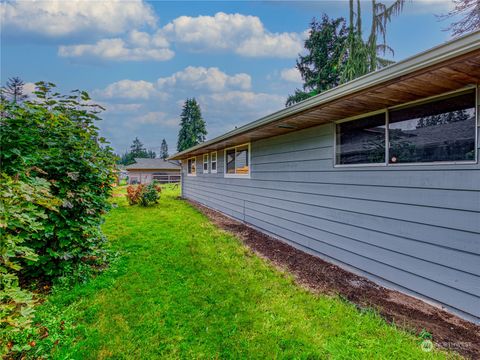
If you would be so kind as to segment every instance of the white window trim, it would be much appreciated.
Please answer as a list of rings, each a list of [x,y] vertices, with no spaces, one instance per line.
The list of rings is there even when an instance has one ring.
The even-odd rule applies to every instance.
[[[251,158],[251,144],[249,143],[245,143],[243,144],[242,144],[230,147],[224,149],[224,177],[227,178],[251,178],[252,169]],[[227,150],[234,149],[235,149],[243,146],[248,146],[248,155],[249,173],[247,174],[229,174],[227,173],[227,169],[226,158],[227,160],[226,154]]]
[[[218,156],[217,151],[210,153],[210,171],[212,174],[216,174],[218,170]],[[215,154],[215,162],[216,166],[214,171],[212,165],[213,162],[212,158],[213,159],[212,155]]]
[[[334,122],[334,130],[333,165],[335,168],[352,167],[391,167],[414,166],[432,166],[455,165],[473,165],[478,163],[478,155],[479,141],[478,136],[480,124],[479,122],[480,102],[480,94],[479,87],[475,85],[466,87],[453,91],[409,102],[379,110],[344,119]],[[419,162],[403,163],[389,163],[389,150],[390,146],[389,141],[389,111],[411,106],[418,104],[439,100],[443,97],[447,98],[454,97],[459,94],[474,89],[475,91],[475,122],[476,126],[475,137],[475,160],[451,161]],[[381,113],[385,113],[386,138],[385,139],[386,153],[385,162],[379,163],[351,164],[337,164],[337,124],[361,119],[370,116],[375,115]]]
[[[208,174],[210,172],[209,161],[209,154],[207,153],[202,155],[204,156],[203,157],[202,170],[204,174]],[[207,169],[205,171],[205,164],[207,165]]]
[[[196,176],[197,170],[196,161],[196,157],[191,157],[187,159],[187,176]],[[194,160],[195,162],[195,172],[189,173],[188,168],[188,161],[190,160]]]

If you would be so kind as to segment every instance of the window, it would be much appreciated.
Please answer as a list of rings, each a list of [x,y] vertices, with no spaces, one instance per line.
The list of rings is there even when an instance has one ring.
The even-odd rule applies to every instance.
[[[249,164],[250,160],[249,158],[250,154],[249,148],[249,144],[243,145],[228,149],[225,150],[225,174],[227,177],[230,176],[232,177],[237,176],[241,177],[250,175],[250,168]]]
[[[385,124],[386,118],[385,113],[382,113],[355,120],[339,123],[336,126],[336,164],[342,165],[345,164],[378,164],[385,163]]]
[[[412,106],[389,112],[389,163],[414,163],[452,161],[475,161],[476,120],[475,111],[475,92],[471,91],[461,95]]]
[[[476,133],[477,129],[476,110],[476,90],[470,90],[424,102],[388,109],[386,112],[354,120],[337,123],[336,128],[335,165],[384,165],[426,163],[476,161]]]
[[[187,175],[191,176],[195,176],[196,174],[196,159],[195,157],[193,158],[189,158],[187,161]]]
[[[217,173],[217,152],[213,152],[210,154],[211,162],[211,173]]]
[[[204,173],[208,173],[209,172],[208,161],[208,154],[204,154],[203,157],[203,171]]]

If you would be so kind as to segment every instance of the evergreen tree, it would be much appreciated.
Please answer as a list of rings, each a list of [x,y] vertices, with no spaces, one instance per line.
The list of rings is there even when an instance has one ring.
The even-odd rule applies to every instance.
[[[166,160],[169,156],[168,150],[168,146],[166,141],[167,140],[163,139],[161,144],[160,153],[160,157],[164,160]]]
[[[19,77],[14,77],[7,80],[6,86],[2,87],[1,91],[1,95],[2,101],[7,100],[14,102],[22,102],[29,97],[23,92],[23,88],[25,84]]]
[[[200,108],[196,100],[193,98],[191,99],[187,99],[184,104],[181,115],[181,122],[178,136],[177,149],[178,151],[182,151],[193,146],[205,141],[206,135],[207,135],[206,124],[202,117]]]
[[[147,156],[147,151],[144,147],[143,143],[136,137],[130,147],[130,153],[133,158],[146,158]]]
[[[304,56],[300,55],[297,61],[297,67],[301,74],[304,81],[303,90],[297,89],[293,95],[289,96],[286,105],[288,106],[311,97],[340,84],[349,81],[390,64],[394,62],[381,58],[379,54],[385,55],[388,50],[393,54],[393,50],[386,44],[386,38],[387,26],[393,16],[400,14],[406,0],[395,0],[388,6],[376,0],[371,0],[371,11],[372,23],[368,39],[363,37],[361,5],[360,0],[349,0],[349,24],[347,29],[343,18],[329,19],[325,14],[320,23],[314,19],[310,25],[310,36],[305,42],[305,48],[308,54]]]
[[[340,84],[340,70],[344,60],[343,51],[347,35],[344,18],[331,19],[324,13],[321,23],[314,18],[310,24],[310,33],[304,44],[306,51],[306,55],[299,55],[296,66],[300,73],[304,82],[303,86],[303,90],[296,89],[295,94],[288,97],[286,104],[288,106],[313,96]]]

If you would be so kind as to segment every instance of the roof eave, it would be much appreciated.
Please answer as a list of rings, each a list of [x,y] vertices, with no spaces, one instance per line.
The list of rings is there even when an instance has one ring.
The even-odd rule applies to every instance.
[[[415,71],[420,70],[462,55],[478,49],[480,49],[480,31],[477,31],[440,45],[420,53],[401,61],[353,80],[298,103],[292,106],[278,111],[212,139],[177,153],[168,158],[168,160],[180,160],[186,158],[188,154],[208,146],[234,137],[283,118],[329,102],[348,95],[389,81]]]

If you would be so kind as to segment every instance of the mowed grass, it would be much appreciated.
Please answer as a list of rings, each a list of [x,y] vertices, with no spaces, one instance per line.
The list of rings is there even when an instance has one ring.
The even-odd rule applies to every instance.
[[[337,359],[412,359],[447,358],[448,354],[435,351],[428,353],[421,350],[419,339],[386,323],[371,311],[362,312],[341,298],[315,295],[296,285],[290,275],[279,271],[244,247],[235,237],[216,228],[201,214],[183,200],[177,200],[178,190],[167,190],[162,193],[161,201],[157,206],[146,208],[128,206],[123,198],[113,198],[119,206],[111,211],[103,228],[111,243],[112,248],[120,253],[120,258],[103,274],[85,284],[68,291],[61,290],[52,295],[44,310],[50,307],[66,313],[74,313],[77,324],[71,335],[73,340],[60,343],[53,354],[54,359],[158,359],[162,358]]]

